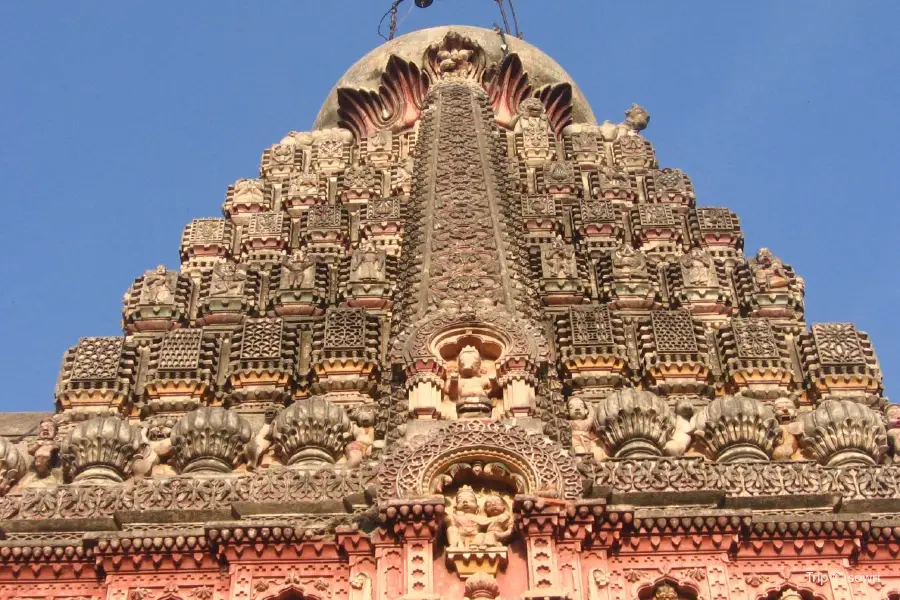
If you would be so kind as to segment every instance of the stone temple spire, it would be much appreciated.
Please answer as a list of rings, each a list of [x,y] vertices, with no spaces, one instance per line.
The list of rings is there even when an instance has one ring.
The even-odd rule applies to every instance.
[[[348,70],[328,96],[311,132],[291,132],[263,152],[259,174],[227,186],[221,216],[195,219],[182,232],[180,269],[139,269],[123,300],[123,336],[85,337],[64,354],[53,414],[0,415],[0,600],[20,598],[151,600],[379,600],[410,599],[727,600],[890,598],[900,587],[900,406],[888,405],[871,339],[851,323],[805,323],[805,283],[789,264],[766,247],[746,256],[739,217],[728,208],[701,206],[687,173],[660,165],[646,131],[650,112],[638,105],[599,125],[575,83],[554,61],[522,40],[471,27],[444,27],[404,35],[373,51]]]

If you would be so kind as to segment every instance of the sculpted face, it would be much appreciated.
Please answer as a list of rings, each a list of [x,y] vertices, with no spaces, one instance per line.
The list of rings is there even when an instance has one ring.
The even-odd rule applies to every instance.
[[[457,494],[456,501],[456,509],[459,511],[474,514],[478,512],[478,507],[477,498],[474,493],[467,491],[461,491]]]
[[[885,414],[888,424],[890,428],[900,428],[900,404],[892,404],[887,407]]]
[[[356,411],[354,416],[357,423],[360,427],[371,427],[375,422],[375,410],[371,407],[359,407]]]
[[[458,359],[458,366],[460,374],[468,376],[476,373],[480,370],[481,362],[480,354],[476,348],[472,346],[465,346],[460,352]]]
[[[773,408],[779,421],[784,422],[792,420],[796,414],[796,411],[793,400],[786,398],[779,398],[773,404]]]
[[[50,440],[54,439],[57,432],[57,426],[52,420],[48,419],[43,419],[39,425],[38,438],[44,440]]]
[[[506,512],[506,504],[499,496],[491,496],[485,501],[484,510],[485,514],[490,517],[496,516]]]
[[[756,256],[757,261],[760,265],[764,266],[768,266],[772,264],[773,260],[773,256],[771,252],[768,248],[761,248],[758,252]]]
[[[588,417],[588,411],[585,403],[580,397],[573,397],[568,400],[567,406],[569,417],[574,420],[582,420]]]

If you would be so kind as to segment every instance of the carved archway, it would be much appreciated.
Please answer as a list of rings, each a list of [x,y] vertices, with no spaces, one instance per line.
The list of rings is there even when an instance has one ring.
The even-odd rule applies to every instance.
[[[582,480],[573,458],[561,447],[537,434],[530,433],[522,428],[501,423],[471,420],[451,422],[446,426],[414,439],[383,457],[377,477],[379,500],[427,497],[440,493],[435,484],[449,477],[452,482],[460,472],[476,464],[489,471],[485,475],[513,488],[517,493],[577,500],[582,495]]]

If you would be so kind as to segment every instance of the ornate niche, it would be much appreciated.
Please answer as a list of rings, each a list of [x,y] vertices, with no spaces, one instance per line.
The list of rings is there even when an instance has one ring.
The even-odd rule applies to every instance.
[[[528,417],[534,415],[536,378],[538,363],[538,349],[544,347],[536,338],[535,334],[516,319],[503,311],[487,311],[477,315],[469,312],[447,312],[425,322],[411,331],[402,346],[400,359],[405,367],[410,398],[410,410],[419,420],[446,419]]]
[[[507,563],[507,545],[514,533],[514,521],[512,513],[512,495],[496,485],[481,485],[477,482],[474,487],[467,484],[457,485],[445,490],[446,560],[464,580],[480,573],[493,575]]]
[[[191,279],[175,271],[167,270],[163,264],[153,270],[148,271],[130,286],[123,299],[123,325],[127,333],[165,331],[182,326],[192,289]]]

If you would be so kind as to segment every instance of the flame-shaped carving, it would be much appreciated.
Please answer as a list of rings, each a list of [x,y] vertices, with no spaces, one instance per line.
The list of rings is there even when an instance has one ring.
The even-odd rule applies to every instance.
[[[339,126],[349,130],[359,139],[364,139],[379,130],[386,129],[397,132],[410,128],[419,118],[425,94],[429,86],[429,79],[416,64],[392,55],[389,59],[382,76],[378,91],[344,88],[337,89],[338,102]]]
[[[522,101],[531,97],[537,97],[544,105],[555,135],[560,136],[563,128],[572,122],[573,89],[569,82],[546,85],[535,91],[521,59],[517,54],[509,54],[498,64],[488,66],[486,53],[480,45],[457,32],[449,32],[440,42],[432,44],[425,50],[421,63],[423,67],[394,55],[390,56],[381,77],[381,82],[377,91],[348,88],[337,89],[339,126],[350,131],[361,141],[380,130],[403,131],[413,126],[420,117],[425,95],[433,82],[445,79],[466,80],[482,86],[488,94],[495,113],[496,122],[502,127],[512,128]]]

